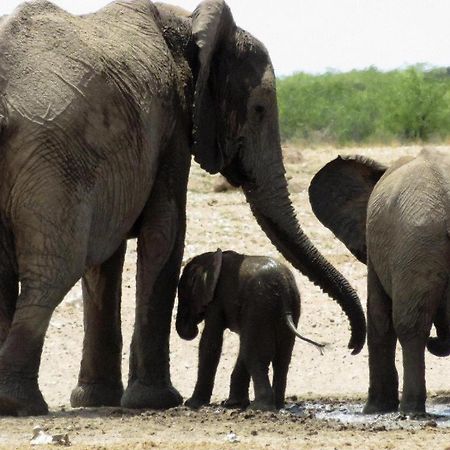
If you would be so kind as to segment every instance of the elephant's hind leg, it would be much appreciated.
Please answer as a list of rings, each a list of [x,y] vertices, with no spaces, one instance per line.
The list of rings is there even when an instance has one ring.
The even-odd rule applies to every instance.
[[[85,334],[83,345],[83,353],[78,382],[71,395],[71,407],[114,406],[120,405],[123,388],[121,376],[122,342],[120,311],[122,272],[126,249],[126,242],[124,241],[110,259],[99,266],[89,269],[83,277],[84,328]]]
[[[425,349],[430,332],[433,318],[445,290],[445,286],[439,286],[439,280],[431,281],[432,289],[424,288],[422,279],[416,275],[417,281],[411,280],[395,293],[393,314],[394,326],[402,348],[403,360],[403,392],[400,407],[401,411],[407,413],[424,413],[426,397],[425,364]]]
[[[274,393],[275,405],[278,410],[285,407],[285,394],[290,361],[295,341],[295,338],[289,330],[283,330],[284,337],[278,346],[274,359],[272,363],[273,367],[273,381],[272,385]]]
[[[17,300],[17,305],[8,335],[0,351],[0,415],[14,415],[18,416],[39,415],[48,413],[48,407],[39,389],[38,382],[38,374],[45,335],[54,309],[60,302],[73,284],[74,280],[68,281],[66,285],[57,288],[46,285],[44,289],[34,281],[26,280],[21,287],[21,292]]]
[[[398,410],[398,376],[395,364],[395,352],[397,339],[392,320],[392,301],[384,290],[369,260],[368,265],[368,301],[367,305],[368,329],[369,373],[369,392],[368,399],[364,408],[364,413],[378,413],[394,411]]]
[[[269,366],[273,358],[275,351],[275,338],[273,330],[269,329],[264,331],[263,337],[261,330],[255,326],[251,326],[241,332],[241,339],[242,351],[245,363],[253,382],[255,398],[250,404],[250,409],[261,410],[274,410],[275,406],[273,390],[270,383],[269,376]]]
[[[236,363],[231,375],[230,382],[230,390],[228,399],[224,402],[224,406],[231,408],[246,408],[249,404],[249,391],[250,375],[245,364],[243,357],[240,350]]]

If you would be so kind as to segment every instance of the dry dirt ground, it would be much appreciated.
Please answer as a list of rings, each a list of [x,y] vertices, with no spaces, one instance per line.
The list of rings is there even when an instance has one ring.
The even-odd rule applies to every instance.
[[[75,286],[54,314],[47,336],[40,374],[40,386],[51,409],[50,416],[38,418],[0,418],[0,448],[28,448],[34,425],[40,425],[51,434],[68,434],[74,448],[193,448],[218,448],[373,449],[450,449],[450,427],[448,418],[442,422],[433,417],[418,421],[398,415],[366,419],[358,413],[367,392],[367,347],[357,356],[351,356],[346,348],[349,336],[347,320],[335,303],[301,275],[296,274],[302,297],[302,314],[299,326],[303,334],[328,345],[324,355],[305,343],[297,341],[289,373],[287,393],[294,405],[292,412],[258,413],[222,410],[219,402],[227,397],[229,376],[235,359],[238,342],[236,335],[226,333],[223,353],[216,380],[212,406],[194,413],[183,407],[163,412],[134,412],[118,408],[85,410],[71,410],[69,404],[69,395],[76,382],[83,336],[81,294],[79,285]],[[185,260],[199,253],[220,248],[252,254],[280,256],[254,221],[242,194],[238,191],[215,193],[212,188],[219,180],[206,174],[195,165],[191,173],[188,200],[188,224],[185,254]],[[292,199],[304,229],[318,247],[355,287],[364,303],[366,296],[366,270],[327,229],[320,225],[312,214],[307,197],[307,187],[311,178],[320,167],[340,153],[358,153],[367,155],[386,163],[403,155],[419,153],[420,147],[337,149],[332,148],[302,149],[287,146],[284,151]],[[171,370],[173,383],[186,399],[192,392],[196,377],[198,338],[191,342],[181,341],[173,330],[171,338]],[[135,262],[135,242],[129,242],[123,285],[123,329],[124,337],[123,368],[126,381],[130,339],[134,316]],[[431,400],[448,414],[450,409],[450,359],[440,359],[427,354],[427,382]],[[335,419],[351,404],[352,411],[346,423]],[[401,359],[399,355],[398,366],[401,375]],[[240,442],[230,442],[235,440],[232,431]]]

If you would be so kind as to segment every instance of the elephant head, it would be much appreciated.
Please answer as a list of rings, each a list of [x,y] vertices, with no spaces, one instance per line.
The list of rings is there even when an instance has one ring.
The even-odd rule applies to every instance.
[[[198,325],[204,318],[207,307],[213,300],[222,265],[222,252],[219,248],[216,252],[211,252],[200,255],[189,261],[184,270],[179,282],[178,291],[178,308],[176,322],[176,328],[177,332],[182,339],[191,340],[197,336],[198,332]]]
[[[369,198],[376,184],[388,168],[373,160],[362,156],[339,156],[324,166],[312,179],[309,189],[309,198],[313,211],[317,218],[341,240],[358,260],[365,264],[367,259],[366,238],[366,221]]]
[[[301,229],[290,200],[281,151],[274,70],[267,51],[263,44],[248,33],[236,26],[229,8],[222,0],[204,0],[188,19],[192,21],[192,35],[196,58],[193,65],[195,89],[192,108],[193,138],[192,153],[202,168],[211,173],[221,172],[231,184],[242,187],[255,218],[271,241],[288,261],[338,302],[349,318],[352,330],[349,346],[356,355],[364,345],[366,328],[364,314],[358,297],[347,281],[318,251]]]

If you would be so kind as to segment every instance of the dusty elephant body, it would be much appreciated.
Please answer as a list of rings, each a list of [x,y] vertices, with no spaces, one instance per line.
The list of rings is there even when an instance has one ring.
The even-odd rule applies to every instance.
[[[224,403],[228,406],[246,408],[249,404],[249,383],[251,377],[254,387],[255,399],[250,406],[255,409],[269,410],[283,408],[288,370],[296,335],[302,339],[314,344],[319,345],[299,335],[295,329],[300,316],[300,297],[293,275],[287,267],[274,259],[266,257],[241,255],[235,252],[219,250],[196,256],[186,265],[179,283],[176,328],[181,338],[189,340],[195,338],[198,333],[198,325],[204,318],[205,324],[199,347],[198,377],[193,396],[185,402],[190,407],[197,408],[210,402],[216,372],[221,353],[223,334],[226,327],[240,335],[239,355],[231,376],[229,399]],[[273,382],[271,387],[268,374],[270,362],[273,367]]]
[[[397,410],[398,404],[398,377],[395,365],[395,347],[398,338],[402,347],[404,368],[403,391],[400,407],[403,412],[425,412],[426,393],[424,352],[427,345],[429,351],[438,356],[450,355],[450,293],[449,289],[450,267],[450,228],[450,155],[440,151],[423,150],[417,157],[401,159],[388,168],[364,157],[339,157],[320,170],[310,185],[310,200],[317,217],[339,237],[359,260],[368,265],[368,340],[370,377],[369,396],[365,409],[366,413]],[[433,322],[437,332],[437,338],[429,338]]]
[[[0,414],[43,414],[49,410],[38,388],[38,373],[43,341],[53,311],[73,284],[83,276],[85,338],[79,380],[70,400],[73,406],[121,405],[134,408],[167,408],[183,402],[170,380],[168,347],[171,316],[183,251],[187,181],[192,153],[204,169],[212,173],[221,172],[234,184],[242,187],[258,221],[276,246],[293,264],[339,301],[352,324],[351,348],[358,353],[365,341],[365,321],[359,300],[347,282],[323,259],[299,227],[289,200],[279,141],[274,71],[263,44],[235,25],[229,8],[220,0],[206,0],[191,14],[170,6],[143,0],[117,1],[92,14],[76,17],[43,0],[22,5],[0,23],[0,380]],[[136,321],[131,347],[128,385],[124,393],[121,378],[122,340],[120,326],[121,274],[127,240],[130,236],[138,238]]]

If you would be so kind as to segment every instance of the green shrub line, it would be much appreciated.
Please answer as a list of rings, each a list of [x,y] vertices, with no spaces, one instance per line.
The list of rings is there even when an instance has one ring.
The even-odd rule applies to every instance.
[[[444,142],[450,138],[450,68],[428,68],[424,65],[417,65],[406,68],[385,72],[372,68],[342,73],[336,72],[314,75],[300,72],[290,76],[280,77],[277,81],[277,90],[280,120],[280,128],[283,141],[302,141],[306,143],[328,143],[340,145],[401,142]]]

